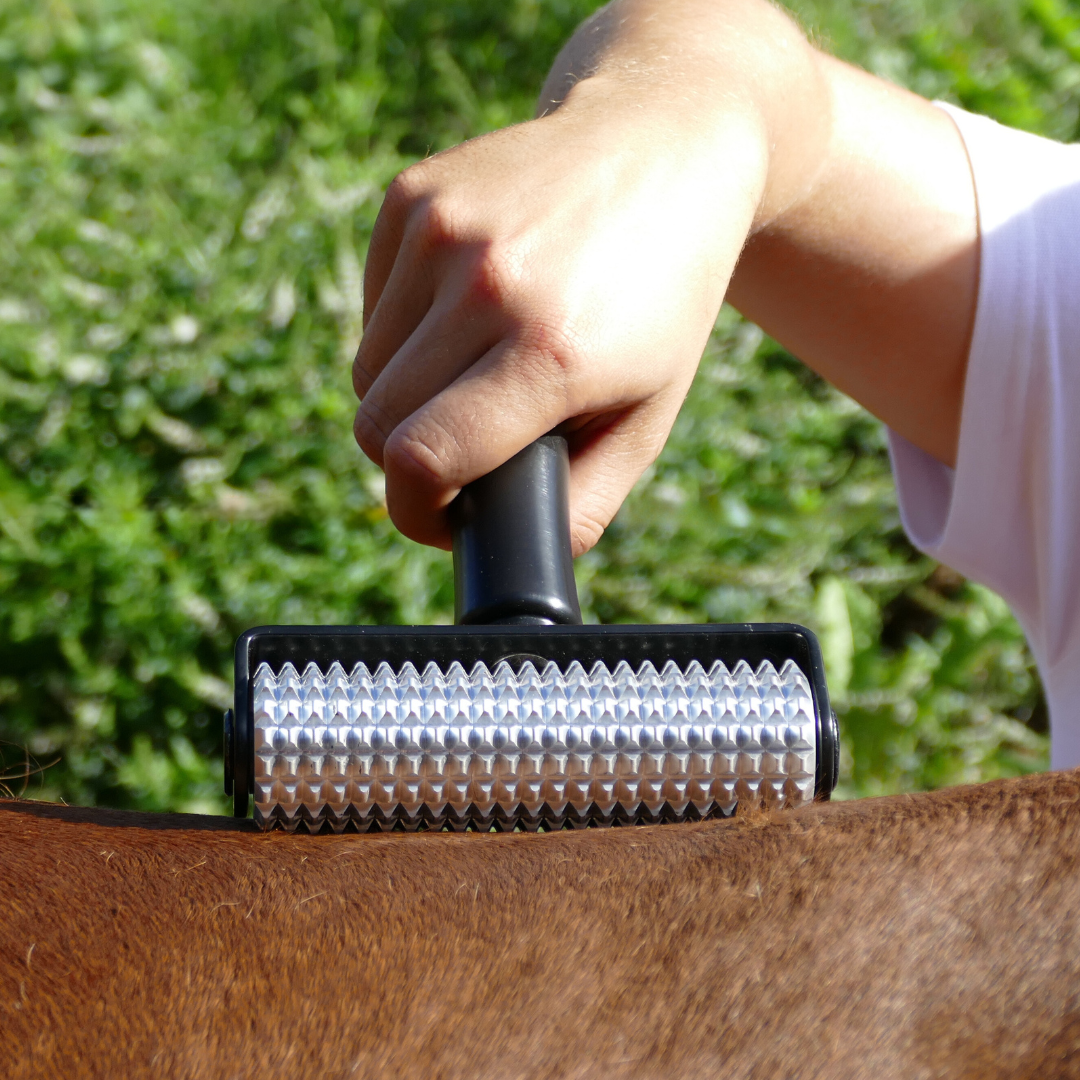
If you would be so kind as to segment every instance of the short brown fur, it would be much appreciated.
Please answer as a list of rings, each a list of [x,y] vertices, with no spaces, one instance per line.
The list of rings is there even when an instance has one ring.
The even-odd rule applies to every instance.
[[[980,1078],[1080,1077],[1080,771],[721,822],[539,835],[264,836],[220,820],[0,803],[0,1026],[7,1076],[513,1078],[519,1077]]]

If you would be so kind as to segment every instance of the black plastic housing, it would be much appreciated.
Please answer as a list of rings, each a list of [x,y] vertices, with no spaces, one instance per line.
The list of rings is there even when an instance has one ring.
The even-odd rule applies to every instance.
[[[569,468],[567,444],[561,436],[548,435],[535,441],[491,473],[465,486],[450,508],[453,541],[456,624],[581,624],[581,617],[574,575],[569,526]]]
[[[235,654],[235,701],[226,750],[226,794],[233,796],[235,816],[246,817],[254,784],[254,723],[251,698],[252,678],[263,661],[276,671],[289,661],[301,672],[312,661],[325,671],[337,660],[347,671],[361,660],[372,669],[384,661],[396,670],[409,660],[420,670],[431,660],[444,669],[456,660],[468,670],[479,660],[491,667],[506,658],[514,667],[525,660],[553,661],[563,668],[576,659],[588,670],[598,659],[611,668],[624,660],[635,668],[647,659],[659,669],[670,659],[683,668],[696,658],[707,670],[716,659],[732,667],[741,659],[755,668],[766,659],[779,669],[785,660],[794,659],[811,683],[817,721],[816,798],[828,799],[836,784],[839,766],[839,740],[836,720],[830,705],[819,643],[812,631],[796,624],[743,623],[722,625],[572,626],[307,627],[268,626],[251,629],[238,639]]]

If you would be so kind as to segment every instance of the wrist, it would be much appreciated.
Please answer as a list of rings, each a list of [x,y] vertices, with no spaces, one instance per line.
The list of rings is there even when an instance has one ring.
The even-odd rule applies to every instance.
[[[636,78],[625,78],[621,72],[600,72],[576,83],[556,110],[540,118],[540,123],[560,126],[561,144],[580,146],[582,154],[602,159],[614,182],[627,182],[631,173],[635,178],[649,177],[674,198],[692,199],[705,219],[722,216],[741,221],[747,231],[756,226],[760,211],[772,204],[766,196],[772,157],[767,119],[750,96],[724,95],[693,108],[669,94],[642,94]]]
[[[719,169],[748,168],[747,185],[760,187],[751,230],[763,229],[807,195],[827,155],[832,108],[829,85],[819,62],[821,58],[791,18],[763,0],[619,0],[586,21],[556,59],[540,99],[538,115],[570,114],[612,136],[610,147],[634,133],[649,139],[653,155],[669,154],[675,162],[710,159]],[[716,193],[725,194],[726,183]]]

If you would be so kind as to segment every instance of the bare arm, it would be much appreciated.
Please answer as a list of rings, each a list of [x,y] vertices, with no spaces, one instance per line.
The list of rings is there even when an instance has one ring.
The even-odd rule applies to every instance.
[[[389,509],[399,527],[417,540],[447,545],[444,509],[461,485],[489,470],[559,423],[572,433],[572,519],[577,550],[591,546],[666,439],[724,297],[910,440],[949,464],[954,460],[966,353],[977,289],[978,236],[973,188],[963,144],[948,116],[923,101],[813,50],[789,19],[763,0],[619,0],[583,25],[558,58],[542,94],[539,119],[465,144],[406,170],[391,189],[373,237],[365,281],[365,335],[356,362],[358,442],[387,472]]]
[[[946,464],[955,464],[965,370],[977,298],[979,242],[974,191],[967,157],[959,134],[949,116],[918,97],[832,59],[821,56],[833,103],[830,143],[821,171],[805,196],[760,226],[749,238],[728,294],[729,301],[804,361],[902,435]]]

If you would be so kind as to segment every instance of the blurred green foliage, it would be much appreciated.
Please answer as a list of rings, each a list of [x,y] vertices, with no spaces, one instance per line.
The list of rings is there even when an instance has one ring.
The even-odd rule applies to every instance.
[[[360,334],[361,264],[382,191],[398,169],[427,152],[527,116],[550,61],[593,0],[8,0],[0,9],[0,543],[0,724],[9,788],[40,798],[220,812],[220,710],[229,702],[231,643],[247,626],[269,622],[449,622],[452,600],[449,557],[402,540],[386,519],[380,476],[353,445],[348,365]],[[596,550],[578,562],[582,598],[591,619],[644,622],[794,618],[821,632],[844,735],[844,795],[933,786],[1044,767],[1046,711],[1021,633],[1000,600],[914,553],[900,534],[882,427],[726,309],[671,441]],[[889,78],[1033,130],[1073,139],[1080,123],[1080,9],[1061,0],[893,1],[799,0],[797,14],[823,44]]]

